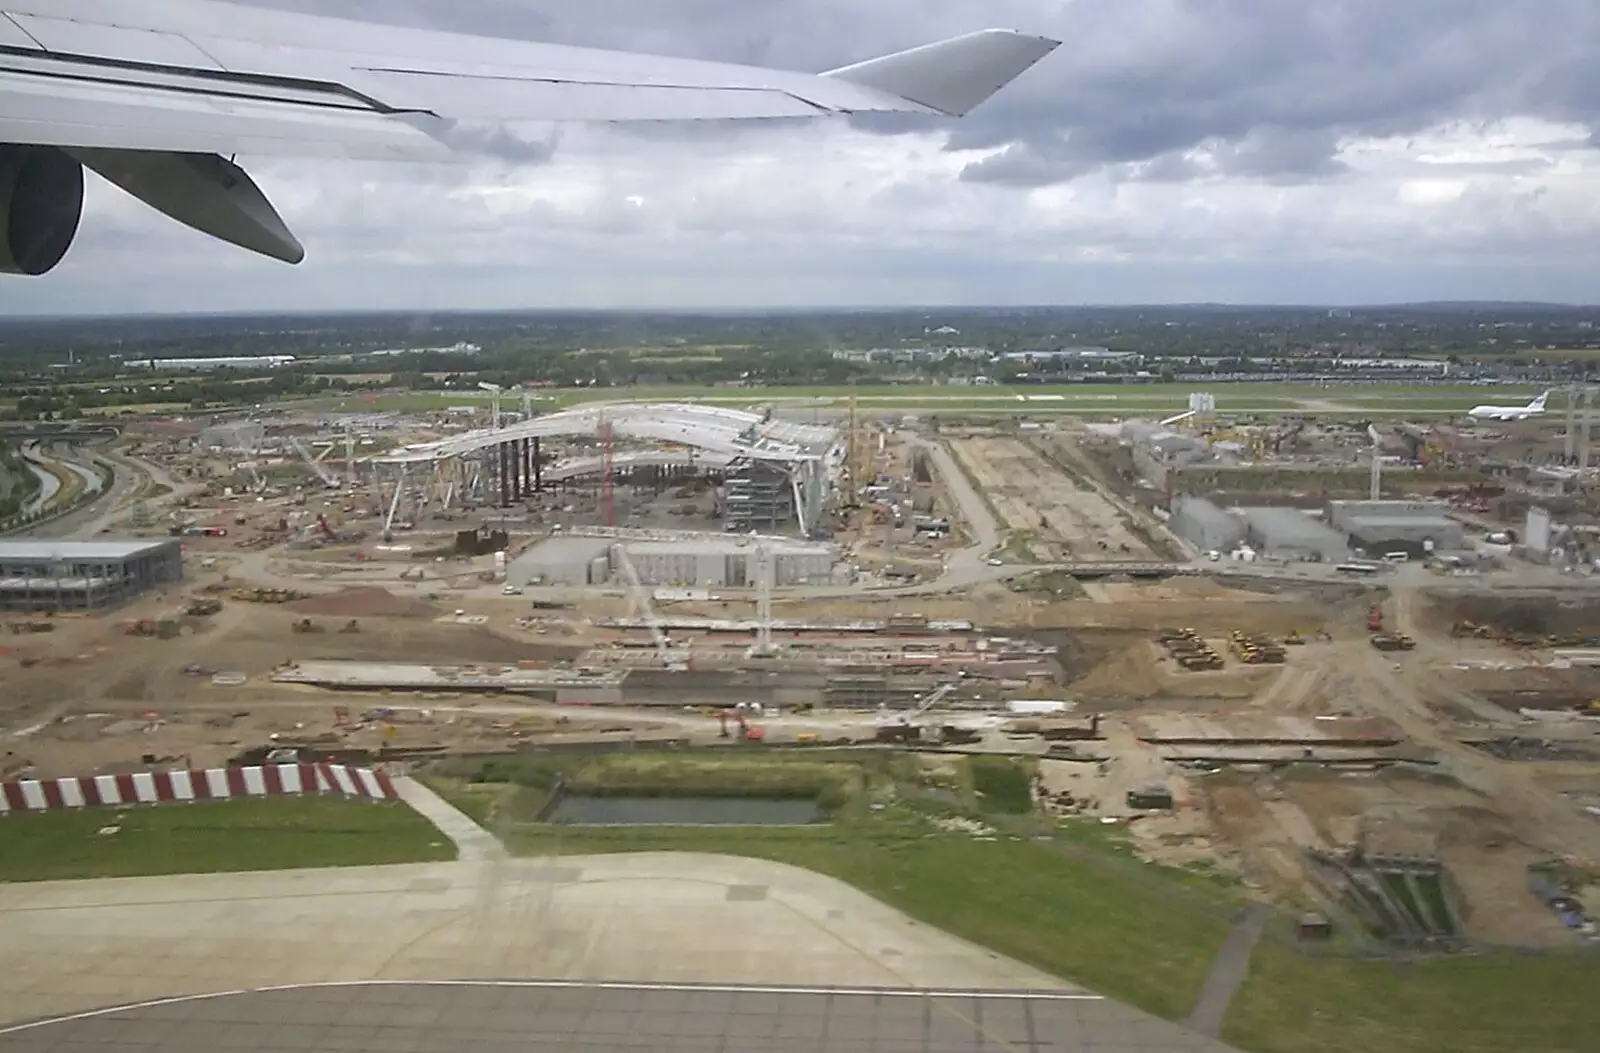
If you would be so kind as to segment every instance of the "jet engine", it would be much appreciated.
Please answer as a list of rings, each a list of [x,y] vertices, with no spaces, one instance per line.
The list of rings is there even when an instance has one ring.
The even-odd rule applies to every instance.
[[[59,148],[51,146],[0,144],[0,273],[42,275],[56,267],[71,246],[79,226],[84,201],[84,174],[82,164]]]

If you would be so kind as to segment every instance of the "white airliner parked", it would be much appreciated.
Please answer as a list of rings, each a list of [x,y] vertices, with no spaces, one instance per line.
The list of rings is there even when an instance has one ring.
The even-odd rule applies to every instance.
[[[304,249],[248,175],[230,159],[236,154],[439,161],[479,147],[488,136],[460,122],[573,121],[611,122],[806,117],[882,111],[961,117],[1055,49],[1060,42],[1007,30],[989,29],[815,74],[394,27],[240,6],[211,0],[0,0],[0,272],[39,275],[61,261],[79,229],[86,167],[182,224],[244,248],[296,264]]]
[[[1527,419],[1545,412],[1546,404],[1550,391],[1547,390],[1525,406],[1511,406],[1479,405],[1468,411],[1468,416],[1475,419],[1486,420],[1517,421]]]

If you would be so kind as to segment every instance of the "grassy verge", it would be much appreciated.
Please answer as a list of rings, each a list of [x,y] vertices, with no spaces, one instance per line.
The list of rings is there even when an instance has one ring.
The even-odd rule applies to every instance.
[[[966,760],[972,786],[980,808],[984,811],[1012,815],[1024,815],[1032,810],[1033,803],[1029,772],[1024,766],[1008,758],[992,756],[974,756]]]
[[[1392,963],[1307,960],[1280,946],[1262,943],[1253,954],[1248,978],[1233,1002],[1222,1033],[1224,1040],[1252,1053],[1347,1053],[1350,1049],[1382,1053],[1578,1053],[1595,1048],[1594,978],[1598,970],[1595,959],[1566,956],[1534,957],[1500,955],[1420,961],[1401,968]]]
[[[853,794],[826,825],[757,828],[645,827],[574,828],[519,821],[509,803],[524,786],[476,783],[460,776],[431,780],[447,797],[498,832],[516,854],[543,855],[651,851],[712,852],[761,858],[799,866],[840,879],[919,920],[1171,1020],[1187,1015],[1226,932],[1241,889],[1224,875],[1192,873],[1139,862],[1116,830],[1091,822],[1054,822],[995,809],[1025,787],[1025,769],[986,758],[935,773],[900,755],[827,753],[830,764],[858,764],[862,773]],[[1407,965],[1302,956],[1273,939],[1256,949],[1246,983],[1232,1004],[1222,1037],[1249,1053],[1501,1053],[1575,1053],[1592,1048],[1594,958],[1483,956],[1419,961]],[[793,763],[798,757],[749,753],[736,763]],[[694,754],[689,769],[721,761]],[[968,818],[968,833],[945,819]],[[584,760],[559,757],[568,768]]]
[[[408,807],[324,797],[283,797],[155,806],[7,815],[0,823],[0,880],[12,882],[363,865],[455,859],[455,849],[429,822]],[[116,833],[102,834],[100,830],[115,827]]]

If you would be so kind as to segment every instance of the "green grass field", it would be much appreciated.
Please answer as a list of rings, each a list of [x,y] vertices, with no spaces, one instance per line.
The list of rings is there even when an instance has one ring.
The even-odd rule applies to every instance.
[[[1421,960],[1408,964],[1306,959],[1279,945],[1263,943],[1254,952],[1248,978],[1231,1005],[1222,1038],[1251,1053],[1347,1053],[1352,1050],[1395,1053],[1584,1053],[1595,1048],[1594,978],[1600,973],[1600,959],[1567,955],[1537,957],[1503,954]]]
[[[1205,390],[1217,395],[1218,412],[1271,415],[1307,412],[1327,416],[1385,413],[1433,416],[1460,414],[1480,403],[1519,404],[1532,399],[1538,391],[1472,385],[1321,387],[1306,385],[1237,383],[1209,385],[1108,384],[1067,387],[973,387],[933,386],[785,387],[738,389],[707,387],[614,388],[553,391],[533,404],[536,411],[544,412],[590,402],[653,402],[686,401],[739,408],[766,404],[791,412],[843,410],[854,395],[858,409],[879,412],[896,410],[922,415],[941,413],[1008,416],[1175,414],[1183,410],[1189,390]],[[421,411],[457,405],[486,406],[481,392],[386,392],[315,400],[301,405],[323,409]]]
[[[1243,891],[1229,878],[1139,863],[1119,838],[1096,823],[1049,823],[982,810],[981,786],[1013,806],[1016,778],[994,763],[976,770],[964,763],[953,777],[929,781],[890,755],[876,754],[864,764],[862,789],[824,825],[761,828],[647,827],[574,828],[520,821],[511,802],[525,787],[431,778],[436,787],[523,856],[671,850],[752,856],[791,864],[834,876],[919,920],[1109,996],[1174,1020],[1188,1015]],[[1600,964],[1593,957],[1486,955],[1400,964],[1302,956],[1275,939],[1264,939],[1254,953],[1247,981],[1232,1003],[1222,1038],[1249,1053],[1499,1053],[1579,1053],[1594,1048],[1593,981]],[[932,821],[942,814],[963,814],[999,826],[994,840],[945,831]],[[791,758],[767,753],[777,765]]]
[[[455,859],[455,847],[422,816],[405,806],[313,796],[245,799],[203,803],[14,814],[0,819],[0,881],[11,882],[362,865]],[[100,830],[115,826],[116,833],[102,834]]]

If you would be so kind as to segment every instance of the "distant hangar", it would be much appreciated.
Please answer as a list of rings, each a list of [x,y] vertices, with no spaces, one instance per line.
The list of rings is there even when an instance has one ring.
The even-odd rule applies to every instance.
[[[1378,557],[1401,551],[1414,557],[1429,552],[1459,551],[1466,543],[1463,525],[1445,514],[1444,507],[1434,502],[1395,500],[1345,500],[1328,502],[1325,518],[1316,517],[1299,508],[1269,507],[1224,510],[1206,498],[1178,494],[1173,500],[1171,525],[1176,534],[1201,551],[1230,551],[1246,544],[1265,556],[1295,561],[1338,562],[1353,552]]]

